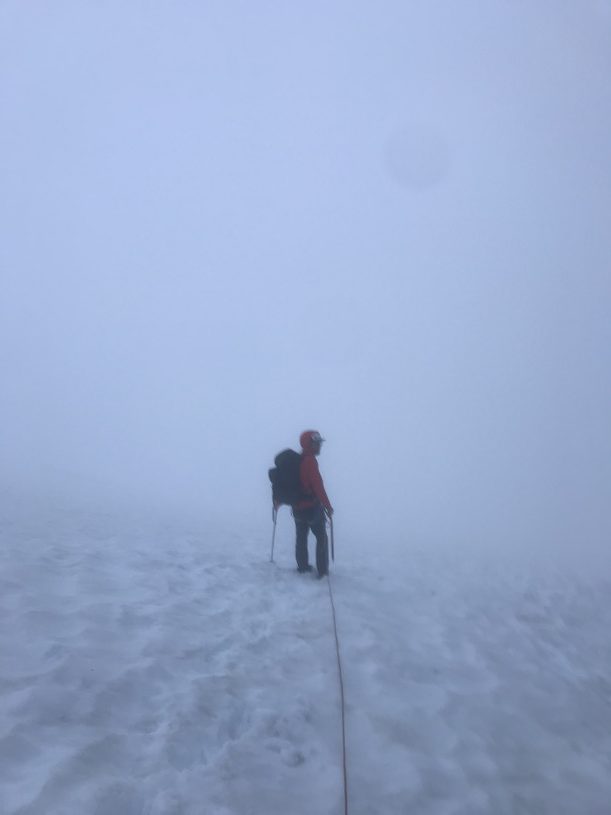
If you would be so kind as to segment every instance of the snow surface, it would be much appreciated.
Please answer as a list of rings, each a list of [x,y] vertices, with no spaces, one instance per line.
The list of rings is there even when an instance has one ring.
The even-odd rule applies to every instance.
[[[270,564],[267,530],[255,535],[188,532],[175,525],[93,514],[31,511],[25,506],[1,510],[0,811],[5,815],[256,815],[324,815],[343,812],[339,688],[327,583],[294,573],[289,517],[280,518],[275,564]],[[611,810],[611,580],[603,574],[587,576],[570,569],[515,564],[474,553],[417,552],[407,547],[376,547],[373,560],[337,534],[337,562],[332,576],[345,678],[350,812],[356,815],[459,815],[536,813],[540,815],[607,815]]]

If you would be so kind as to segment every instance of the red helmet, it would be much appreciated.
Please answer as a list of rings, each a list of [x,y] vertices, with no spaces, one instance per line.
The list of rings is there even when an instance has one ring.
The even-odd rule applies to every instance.
[[[320,447],[324,440],[320,433],[315,430],[305,430],[300,436],[300,443],[304,452],[311,452],[316,446]]]

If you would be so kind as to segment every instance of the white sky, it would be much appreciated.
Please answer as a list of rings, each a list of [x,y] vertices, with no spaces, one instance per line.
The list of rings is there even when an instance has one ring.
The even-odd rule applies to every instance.
[[[0,2],[0,328],[2,481],[45,489],[82,491],[247,518],[253,529],[270,522],[266,470],[279,448],[296,444],[300,430],[315,426],[329,439],[320,461],[343,535],[428,543],[577,547],[607,543],[611,529],[611,3],[592,0],[363,2],[20,2]]]

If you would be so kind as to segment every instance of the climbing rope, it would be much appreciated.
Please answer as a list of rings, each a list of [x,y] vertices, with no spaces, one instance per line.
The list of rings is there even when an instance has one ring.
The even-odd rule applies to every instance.
[[[346,727],[345,698],[342,665],[341,661],[339,639],[337,627],[336,613],[332,590],[330,573],[327,571],[327,582],[331,609],[337,661],[340,696],[342,743],[342,766],[344,801],[344,815],[348,815],[348,792],[347,769],[346,742]],[[273,515],[273,529],[270,562],[274,562],[273,555],[276,530],[277,512],[275,509]],[[334,545],[333,522],[331,517],[329,517],[331,538],[331,553],[334,562]]]
[[[341,714],[342,744],[342,760],[343,776],[344,798],[344,815],[348,815],[348,791],[346,750],[345,699],[342,666],[341,662],[339,640],[337,628],[336,615],[335,607],[331,585],[330,574],[327,579],[332,614],[337,660],[340,692]]]

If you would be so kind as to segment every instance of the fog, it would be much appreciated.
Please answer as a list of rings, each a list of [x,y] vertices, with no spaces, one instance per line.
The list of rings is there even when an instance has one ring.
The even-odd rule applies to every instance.
[[[0,252],[1,480],[6,489],[139,504],[245,526],[257,533],[271,524],[268,470],[278,450],[297,445],[300,431],[315,427],[327,438],[320,463],[343,539],[414,544],[583,551],[605,546],[611,532],[611,3],[582,0],[348,3],[196,2],[5,2],[0,7]]]

